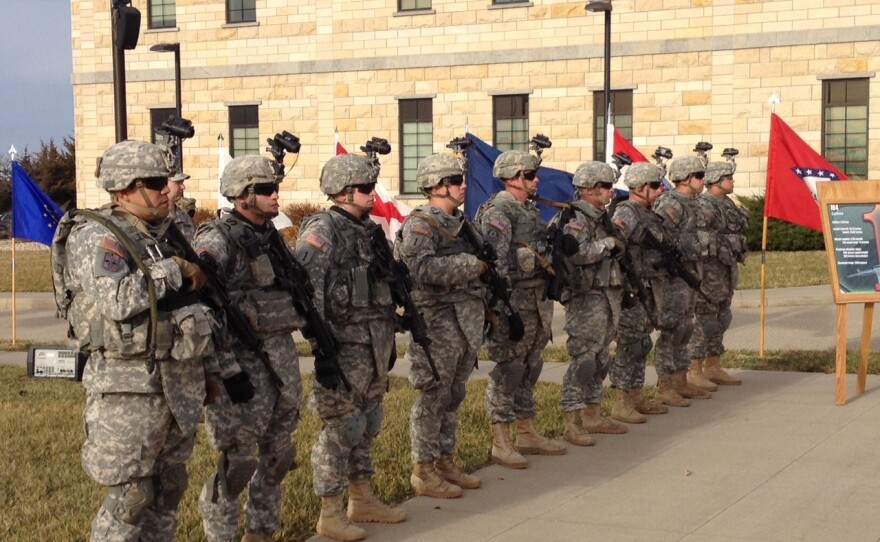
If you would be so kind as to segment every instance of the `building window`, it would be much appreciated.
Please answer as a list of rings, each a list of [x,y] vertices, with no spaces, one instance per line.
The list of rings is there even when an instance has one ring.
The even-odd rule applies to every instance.
[[[432,9],[432,4],[431,0],[399,0],[399,11],[423,10]]]
[[[231,23],[256,22],[256,0],[227,0],[227,23]]]
[[[528,150],[529,137],[528,100],[528,95],[503,95],[493,97],[493,140],[495,148],[503,152],[509,150]]]
[[[157,108],[150,110],[151,142],[157,145],[167,145],[167,137],[165,133],[159,130],[163,123],[171,117],[176,115],[176,108]]]
[[[401,164],[400,169],[400,193],[421,193],[416,181],[416,174],[419,163],[433,152],[433,142],[432,99],[401,99],[399,103],[399,132]]]
[[[611,99],[612,122],[615,128],[624,138],[631,141],[633,136],[633,95],[632,90],[612,90]],[[605,162],[605,147],[606,125],[604,106],[604,91],[593,92],[594,134],[594,160]]]
[[[169,28],[174,28],[176,25],[176,0],[149,0],[148,5],[149,18],[148,23],[148,28],[152,29]]]
[[[516,4],[520,4],[527,3],[530,1],[528,0],[493,0],[491,5],[499,5]]]
[[[259,123],[258,106],[254,105],[246,106],[233,106],[229,107],[229,123],[230,145],[230,153],[232,157],[238,157],[248,155],[260,155]]]
[[[855,79],[827,80],[823,81],[823,120],[822,143],[823,155],[851,179],[866,179],[868,170],[868,115],[869,83],[868,79]]]

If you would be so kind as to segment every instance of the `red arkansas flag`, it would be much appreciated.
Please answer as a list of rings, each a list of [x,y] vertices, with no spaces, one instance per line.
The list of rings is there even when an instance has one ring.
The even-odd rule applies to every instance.
[[[615,127],[614,132],[613,149],[615,153],[623,152],[630,157],[633,163],[642,162],[648,162],[647,158],[642,154],[626,139],[625,139]]]
[[[816,184],[818,182],[848,180],[843,173],[811,148],[784,122],[774,113],[771,118],[770,140],[769,144],[764,213],[766,217],[772,217],[810,228],[817,231],[822,231]]]
[[[388,240],[393,243],[396,233],[401,227],[405,219],[410,213],[413,210],[408,206],[400,202],[390,195],[381,184],[377,182],[375,190],[375,201],[374,206],[370,213],[371,220],[381,226]],[[336,136],[336,155],[347,154],[347,151],[338,140],[338,133]]]

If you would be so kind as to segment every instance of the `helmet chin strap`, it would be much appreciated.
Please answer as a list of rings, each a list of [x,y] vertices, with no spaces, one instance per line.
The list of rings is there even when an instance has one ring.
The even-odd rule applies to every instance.
[[[366,207],[361,205],[354,202],[354,198],[353,193],[356,188],[350,186],[345,189],[346,199],[346,204],[356,209],[362,213],[362,218],[367,216],[371,212],[373,207]]]
[[[507,186],[513,189],[520,191],[524,193],[528,199],[533,199],[537,194],[537,190],[531,190],[527,189],[524,185],[524,181],[520,178],[521,184],[518,186],[513,184],[511,181],[516,179],[509,180],[504,183]]]
[[[427,193],[428,199],[446,199],[452,202],[456,208],[462,205],[464,202],[450,195],[449,186],[445,186],[446,189],[445,194],[441,194]]]
[[[160,220],[166,218],[169,214],[169,210],[167,207],[161,208],[154,206],[141,180],[137,181],[136,185],[144,201],[148,205],[144,206],[136,204],[118,197],[115,198],[115,202],[121,207],[135,214],[147,217],[148,221]]]
[[[247,197],[240,202],[241,209],[247,211],[249,210],[254,213],[265,221],[270,221],[276,216],[259,208],[256,204],[256,194],[251,191],[250,185],[247,189]]]

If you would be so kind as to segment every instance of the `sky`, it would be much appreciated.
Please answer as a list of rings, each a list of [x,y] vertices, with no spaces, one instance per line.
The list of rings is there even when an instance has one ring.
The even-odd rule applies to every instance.
[[[71,82],[72,65],[70,7],[70,0],[0,0],[0,75],[0,152],[7,153],[12,144],[20,154],[26,147],[31,151],[39,150],[41,140],[47,143],[53,138],[59,145],[65,137],[74,137],[73,92]]]

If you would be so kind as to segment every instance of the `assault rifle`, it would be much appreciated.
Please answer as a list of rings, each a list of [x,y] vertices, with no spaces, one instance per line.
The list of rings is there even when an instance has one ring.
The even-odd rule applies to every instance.
[[[627,280],[631,287],[635,289],[635,296],[645,309],[652,324],[656,327],[656,308],[654,304],[653,297],[649,294],[635,265],[632,256],[629,250],[625,250],[619,262],[620,267],[626,276]],[[626,245],[626,240],[622,233],[613,223],[607,212],[603,214],[603,222],[606,228],[613,236]],[[632,292],[625,292],[624,296],[633,296]]]
[[[674,277],[679,277],[708,303],[714,307],[718,305],[708,297],[701,287],[701,280],[693,275],[684,265],[685,258],[679,249],[673,244],[660,241],[650,229],[645,229],[646,234],[645,239],[647,246],[660,252],[661,256],[660,262],[654,265],[664,268]]]
[[[558,218],[548,228],[548,243],[551,249],[551,262],[554,273],[548,274],[542,298],[561,302],[562,295],[565,285],[570,283],[574,269],[569,259],[572,254],[577,252],[577,248],[567,247],[566,236],[563,232],[564,226],[574,218],[574,207],[570,204],[564,204]]]

